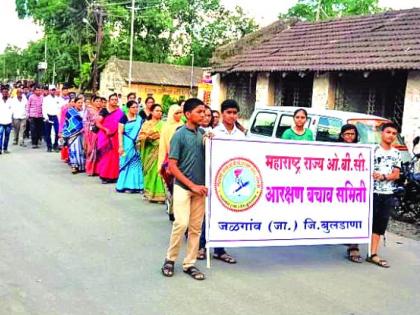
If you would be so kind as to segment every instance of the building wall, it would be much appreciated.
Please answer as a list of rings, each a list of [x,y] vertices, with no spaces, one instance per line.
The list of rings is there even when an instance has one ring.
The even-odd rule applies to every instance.
[[[190,87],[165,86],[149,84],[144,84],[132,83],[130,90],[127,85],[123,86],[121,92],[123,96],[124,101],[126,96],[129,92],[135,92],[137,96],[142,98],[142,104],[144,101],[149,95],[153,97],[157,103],[161,103],[163,95],[169,95],[171,98],[178,99],[182,98],[187,99],[190,97]],[[193,88],[193,94],[197,94],[197,88]]]
[[[106,97],[113,93],[121,93],[123,97],[122,98],[125,103],[127,94],[131,92],[135,92],[137,96],[142,98],[142,102],[144,102],[145,98],[149,96],[154,97],[157,103],[161,103],[163,95],[168,95],[176,99],[182,98],[187,99],[190,95],[190,87],[166,86],[147,84],[132,83],[130,88],[128,88],[128,84],[119,73],[115,63],[113,62],[109,62],[101,74],[100,89],[99,94]],[[193,95],[197,95],[197,88],[193,88]]]
[[[328,105],[330,85],[330,75],[329,73],[325,73],[323,74],[314,76],[313,88],[312,101],[312,108],[323,109],[328,109]]]
[[[407,82],[404,105],[403,121],[402,130],[402,134],[405,138],[405,141],[411,152],[412,146],[412,141],[415,136],[420,136],[420,71],[410,71],[408,74]]]
[[[270,73],[266,72],[262,72],[264,73],[258,73],[257,77],[256,86],[256,100],[255,104],[257,107],[266,106],[273,106],[274,104],[274,99],[275,91],[274,80],[270,77]]]
[[[211,104],[211,108],[215,110],[219,110],[220,112],[220,106],[223,101],[227,98],[227,87],[226,80],[219,74],[214,74],[212,77],[212,89],[210,98]]]
[[[99,92],[101,96],[107,97],[113,93],[121,93],[121,92],[126,84],[125,80],[121,76],[117,70],[116,64],[113,62],[109,62],[105,67],[100,76],[100,87]]]

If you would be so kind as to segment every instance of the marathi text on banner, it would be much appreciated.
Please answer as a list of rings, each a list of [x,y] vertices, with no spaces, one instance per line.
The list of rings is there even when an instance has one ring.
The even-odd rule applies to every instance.
[[[292,142],[220,139],[211,140],[207,153],[208,173],[208,181],[211,188],[208,205],[208,243],[210,247],[221,246],[231,247],[248,246],[271,246],[352,243],[369,243],[371,227],[371,204],[372,200],[371,185],[372,148],[368,145],[353,145],[325,143]]]

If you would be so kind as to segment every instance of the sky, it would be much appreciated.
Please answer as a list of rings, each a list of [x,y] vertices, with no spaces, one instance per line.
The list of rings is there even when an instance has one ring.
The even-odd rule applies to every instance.
[[[9,44],[17,46],[21,48],[25,48],[29,41],[35,41],[42,37],[42,28],[36,25],[29,19],[23,20],[19,19],[15,10],[15,0],[0,0],[2,4],[0,12],[0,43],[0,53]],[[239,4],[249,16],[254,17],[260,26],[265,26],[275,21],[279,13],[284,13],[298,1],[296,0],[221,0],[221,3],[228,8],[233,8]],[[405,9],[415,7],[420,7],[420,0],[379,0],[380,6],[387,7],[394,9]]]

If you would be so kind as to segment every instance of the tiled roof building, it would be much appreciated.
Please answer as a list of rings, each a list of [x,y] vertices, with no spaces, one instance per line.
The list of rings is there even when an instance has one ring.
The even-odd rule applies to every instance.
[[[213,107],[217,107],[224,98],[234,98],[238,100],[245,119],[249,118],[255,106],[262,105],[310,107],[345,110],[373,114],[391,119],[402,128],[402,133],[409,143],[415,135],[420,134],[420,7],[408,10],[392,11],[372,15],[349,17],[317,22],[299,22],[288,25],[279,21],[266,29],[242,39],[238,43],[230,45],[230,51],[239,46],[237,53],[223,55],[223,47],[218,50],[212,67],[214,87],[212,98]]]

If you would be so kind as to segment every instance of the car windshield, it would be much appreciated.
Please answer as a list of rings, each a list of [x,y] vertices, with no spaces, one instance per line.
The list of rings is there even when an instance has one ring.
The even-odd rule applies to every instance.
[[[360,136],[360,142],[366,144],[379,144],[381,141],[381,127],[384,123],[388,122],[387,120],[377,119],[351,119],[347,122],[356,126]],[[402,139],[399,134],[393,145],[404,145]]]

